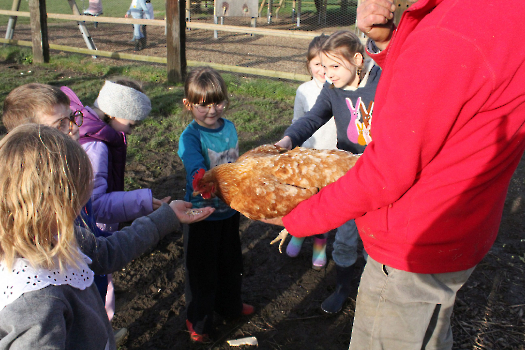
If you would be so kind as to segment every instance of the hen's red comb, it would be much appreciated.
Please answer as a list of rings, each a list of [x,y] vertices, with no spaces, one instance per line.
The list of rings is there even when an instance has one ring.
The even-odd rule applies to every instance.
[[[192,185],[194,190],[198,190],[199,186],[200,187],[198,183],[203,177],[205,173],[205,170],[201,168],[193,175],[193,180]]]

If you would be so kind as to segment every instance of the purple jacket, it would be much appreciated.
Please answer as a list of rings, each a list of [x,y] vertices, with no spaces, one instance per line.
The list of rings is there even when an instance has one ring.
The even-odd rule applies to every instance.
[[[81,110],[84,116],[84,121],[80,129],[80,143],[87,153],[91,161],[94,173],[94,187],[92,195],[93,209],[97,224],[104,230],[113,231],[118,229],[118,223],[122,222],[131,221],[139,217],[150,214],[153,210],[152,205],[152,194],[150,189],[142,189],[131,191],[124,191],[124,174],[126,158],[126,142],[125,135],[116,131],[104,122],[98,118],[97,114],[89,106],[83,106],[80,100],[72,90],[66,87],[60,88],[70,99],[70,109],[75,110]]]

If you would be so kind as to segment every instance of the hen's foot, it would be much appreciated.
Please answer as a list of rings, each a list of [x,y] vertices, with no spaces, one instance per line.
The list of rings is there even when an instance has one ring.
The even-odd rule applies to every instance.
[[[282,247],[288,234],[288,231],[285,229],[283,229],[275,239],[270,242],[270,244],[273,244],[279,242],[279,250],[281,254],[282,252]]]

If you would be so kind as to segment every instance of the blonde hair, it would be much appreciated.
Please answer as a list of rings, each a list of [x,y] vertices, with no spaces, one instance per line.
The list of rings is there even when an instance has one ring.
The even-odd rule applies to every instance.
[[[12,90],[7,96],[4,102],[2,120],[5,127],[9,131],[22,124],[33,123],[41,123],[36,116],[36,112],[42,112],[50,115],[55,113],[54,108],[58,105],[66,105],[69,109],[70,101],[67,95],[57,87],[45,84],[35,83],[30,83],[18,87]]]
[[[28,124],[17,127],[0,141],[0,159],[3,169],[0,173],[0,257],[10,268],[17,257],[27,258],[33,267],[58,268],[62,269],[66,265],[76,266],[80,256],[74,230],[74,222],[82,207],[89,198],[92,190],[92,169],[88,156],[78,143],[54,128],[36,124]]]
[[[190,104],[204,104],[219,103],[225,101],[229,102],[227,89],[225,81],[217,71],[210,67],[197,67],[190,72],[186,78],[184,87],[185,97]]]
[[[346,30],[343,30],[332,33],[324,43],[321,50],[322,53],[332,56],[341,60],[343,59],[359,69],[361,69],[359,76],[362,79],[365,73],[361,70],[364,66],[365,54],[365,49],[357,35],[350,31]],[[354,56],[357,53],[362,54],[363,62],[359,67],[355,62]],[[344,65],[344,61],[340,63]]]

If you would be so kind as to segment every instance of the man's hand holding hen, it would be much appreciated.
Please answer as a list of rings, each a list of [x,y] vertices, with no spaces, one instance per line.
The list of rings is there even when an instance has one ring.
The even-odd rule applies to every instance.
[[[278,217],[278,218],[265,219],[261,219],[260,221],[266,223],[280,226],[284,226],[282,219],[282,217]]]
[[[393,18],[396,7],[393,1],[387,0],[363,0],[357,9],[357,25],[359,29],[375,42],[376,46],[383,51],[387,47],[392,35],[394,27]]]

